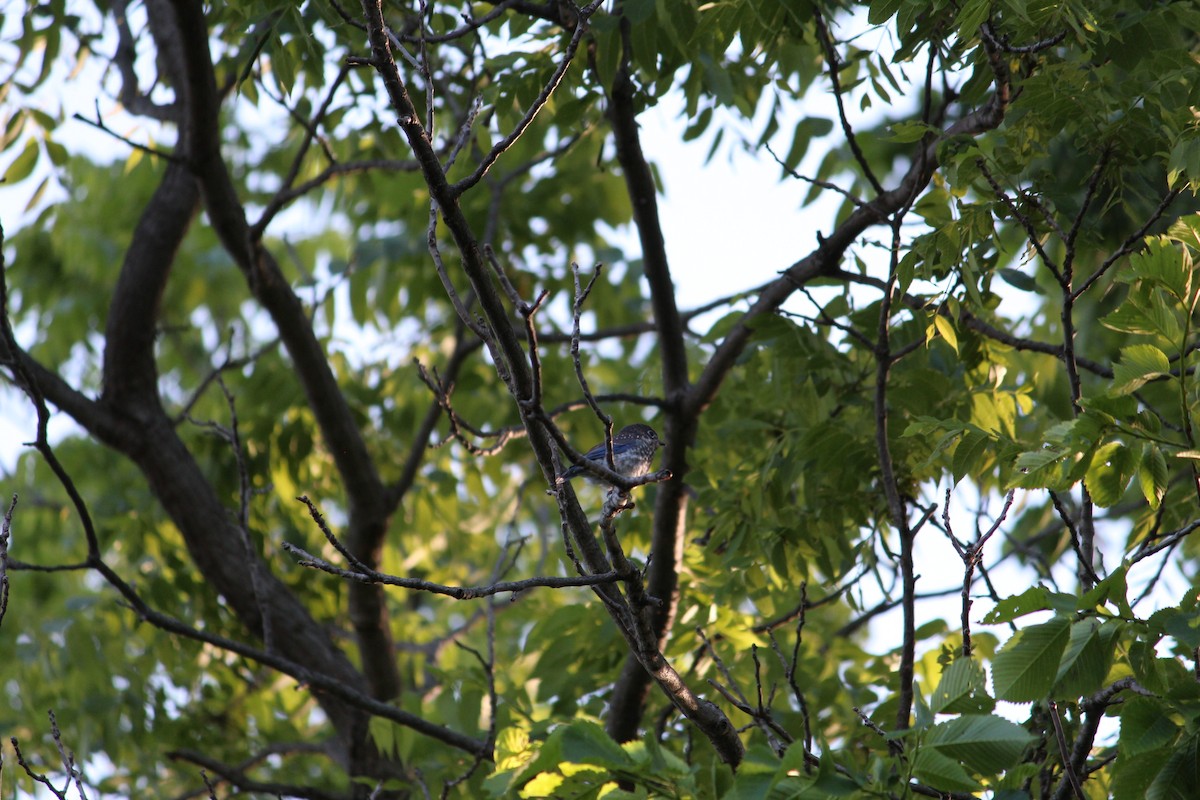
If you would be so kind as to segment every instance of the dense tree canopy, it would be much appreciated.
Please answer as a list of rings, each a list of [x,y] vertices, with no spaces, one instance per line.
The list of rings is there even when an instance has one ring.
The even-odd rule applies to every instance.
[[[1200,761],[1200,545],[1196,302],[1200,245],[1200,7],[1156,0],[825,0],[390,2],[64,2],[13,8],[1,49],[6,194],[28,204],[24,217],[5,220],[0,348],[6,407],[25,404],[32,443],[1,482],[8,512],[0,539],[0,729],[5,735],[0,792],[48,790],[61,796],[520,797],[1189,797]],[[668,263],[657,175],[638,116],[668,98],[682,98],[677,139],[774,163],[796,198],[793,225],[745,231],[748,259],[755,240],[801,241],[798,231],[819,224],[818,240],[763,282],[698,308],[680,307],[674,284],[736,265]],[[666,442],[654,472],[633,479],[590,466],[612,489],[556,478],[589,446],[631,422],[649,422]],[[704,199],[712,216],[762,199],[735,191]]]

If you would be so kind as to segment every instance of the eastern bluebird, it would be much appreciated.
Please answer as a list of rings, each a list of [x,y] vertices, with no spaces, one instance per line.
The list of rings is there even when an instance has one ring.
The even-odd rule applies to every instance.
[[[637,477],[649,473],[655,452],[662,444],[655,430],[647,425],[638,423],[625,427],[613,436],[613,455],[615,471],[628,477]],[[584,459],[592,463],[607,467],[606,445],[602,442],[592,448],[584,454]],[[572,465],[561,474],[561,479],[566,480],[587,473],[582,466]]]

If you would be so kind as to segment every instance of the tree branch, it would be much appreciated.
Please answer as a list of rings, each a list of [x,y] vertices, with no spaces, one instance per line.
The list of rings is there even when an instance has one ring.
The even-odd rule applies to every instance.
[[[207,29],[199,6],[185,0],[175,0],[184,36],[181,55],[186,69],[189,123],[181,140],[189,156],[191,168],[202,185],[207,214],[221,242],[245,276],[253,294],[271,316],[293,362],[311,408],[337,468],[350,501],[348,540],[359,558],[378,564],[388,521],[387,494],[353,414],[313,330],[305,308],[284,277],[274,256],[256,240],[222,155],[219,128],[219,99],[207,36]],[[372,693],[381,698],[393,698],[400,690],[400,677],[394,660],[384,656],[393,650],[384,597],[378,586],[354,586],[350,592],[350,616]]]
[[[938,165],[937,148],[939,142],[959,135],[974,136],[997,127],[1004,118],[1010,96],[1009,73],[999,56],[993,56],[992,65],[996,74],[995,87],[988,102],[947,127],[936,140],[922,143],[922,149],[916,153],[909,168],[894,188],[881,193],[865,205],[857,208],[827,237],[822,239],[817,249],[782,272],[781,277],[765,286],[754,303],[723,339],[683,400],[684,414],[699,415],[712,401],[748,343],[758,319],[773,313],[801,286],[817,276],[833,274],[846,250],[868,228],[886,221],[890,216],[917,196],[927,184]]]
[[[510,148],[523,135],[557,88],[571,63],[587,29],[588,20],[602,4],[604,0],[593,0],[585,6],[578,9],[578,16],[572,36],[560,59],[556,69],[524,115],[511,132],[493,146],[491,150],[481,159],[478,167],[469,175],[450,187],[451,196],[458,197],[478,183],[489,171],[502,154]]]
[[[494,341],[493,352],[497,369],[515,399],[521,400],[534,397],[532,368],[489,271],[480,244],[458,202],[459,194],[448,182],[393,59],[379,0],[363,0],[373,63],[380,76],[402,130],[420,165],[432,199],[457,245],[464,270],[476,294]],[[670,699],[704,732],[727,763],[736,764],[742,757],[742,746],[731,723],[716,706],[696,696],[657,649],[649,649],[640,637],[633,636],[623,617],[624,600],[613,586],[601,585],[594,590],[611,612],[645,667],[653,676]],[[606,560],[568,483],[554,488],[567,544],[582,551],[583,561],[592,572],[607,572]],[[548,484],[555,486],[555,464],[551,433],[554,426],[542,410],[517,403],[534,452]],[[599,0],[587,8],[599,8]]]
[[[631,24],[623,14],[620,19],[622,55],[609,92],[608,116],[642,252],[643,272],[648,282],[660,356],[664,392],[669,403],[664,409],[662,468],[674,474],[672,480],[660,485],[656,498],[651,550],[654,555],[648,567],[648,592],[663,603],[652,610],[654,631],[660,647],[665,647],[675,620],[679,603],[678,572],[682,563],[689,498],[684,481],[688,471],[687,452],[694,442],[698,418],[678,413],[677,401],[689,388],[688,365],[683,322],[678,309],[657,203],[657,185],[642,148],[636,117],[635,88],[631,73]],[[619,742],[636,738],[651,680],[634,655],[630,654],[614,687],[607,724],[608,733]]]

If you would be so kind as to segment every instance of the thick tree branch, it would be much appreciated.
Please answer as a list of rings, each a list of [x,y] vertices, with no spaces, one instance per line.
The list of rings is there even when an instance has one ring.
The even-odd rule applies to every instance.
[[[184,761],[203,768],[206,784],[212,789],[224,782],[240,793],[256,793],[277,797],[302,798],[306,800],[345,800],[345,796],[324,791],[314,787],[259,780],[252,777],[241,767],[224,763],[197,751],[183,750],[171,752],[168,756],[174,760]],[[218,781],[210,781],[207,777],[207,772],[220,777]]]
[[[48,410],[37,385],[19,363],[15,365],[38,415],[37,448],[69,496],[81,522],[87,544],[87,559],[77,567],[95,570],[127,601],[140,618],[163,630],[233,652],[279,670],[312,687],[325,706],[337,732],[339,745],[332,754],[354,771],[361,771],[375,759],[373,751],[361,752],[365,742],[366,716],[362,710],[387,717],[468,752],[479,753],[483,744],[372,698],[357,689],[363,679],[286,587],[265,571],[255,587],[236,523],[231,518],[162,411],[141,427],[123,427],[111,445],[133,457],[149,480],[150,487],[181,530],[195,563],[252,630],[261,630],[260,613],[272,613],[274,624],[289,634],[281,638],[278,651],[256,649],[232,639],[196,629],[179,620],[152,609],[101,557],[101,549],[87,504],[47,440]],[[5,315],[2,338],[7,349],[15,348]]]
[[[255,238],[221,152],[219,125],[220,103],[201,6],[184,0],[174,0],[184,35],[181,56],[185,66],[189,125],[181,140],[189,155],[191,168],[201,184],[209,218],[221,242],[243,272],[254,295],[271,316],[292,360],[350,500],[350,522],[347,537],[357,555],[369,563],[378,564],[388,520],[387,494],[351,410],[312,327],[305,308],[288,283],[273,255]],[[400,692],[399,674],[391,654],[393,646],[381,587],[366,585],[351,588],[350,615],[371,690],[378,698],[392,698]]]
[[[172,163],[167,165],[162,181],[146,205],[135,229],[113,292],[105,333],[104,382],[102,402],[115,412],[136,417],[154,413],[159,402],[154,348],[160,303],[176,254],[198,209],[200,194],[196,182],[184,166]]]
[[[113,0],[112,9],[118,36],[117,44],[111,63],[116,66],[121,78],[119,97],[122,105],[132,114],[162,121],[177,121],[180,114],[178,98],[171,104],[159,105],[140,89],[136,66],[136,39],[129,25],[128,18],[128,0]],[[147,9],[152,14],[151,8],[152,4],[148,4]]]
[[[879,481],[887,501],[889,517],[900,541],[899,566],[902,588],[903,629],[898,677],[898,700],[896,730],[909,729],[914,688],[916,575],[914,560],[914,540],[916,531],[908,521],[908,504],[899,487],[892,457],[889,436],[889,408],[887,396],[890,372],[897,357],[891,348],[891,310],[897,275],[900,222],[898,218],[893,224],[892,260],[887,287],[881,300],[875,350],[876,374],[874,389],[874,409],[876,449],[881,474]]]
[[[679,600],[678,573],[682,560],[689,497],[684,482],[688,469],[687,453],[694,440],[698,418],[679,414],[675,401],[686,393],[689,383],[683,323],[675,299],[675,288],[668,261],[657,203],[657,185],[641,146],[636,116],[635,89],[631,74],[630,21],[621,16],[622,57],[609,92],[608,118],[613,130],[616,151],[631,202],[642,253],[644,273],[649,285],[665,394],[668,400],[664,417],[664,452],[661,465],[675,476],[659,486],[656,500],[647,591],[663,603],[653,610],[653,627],[660,647],[664,647],[675,620]],[[608,733],[620,742],[636,739],[650,685],[650,677],[632,653],[615,683],[607,725]]]

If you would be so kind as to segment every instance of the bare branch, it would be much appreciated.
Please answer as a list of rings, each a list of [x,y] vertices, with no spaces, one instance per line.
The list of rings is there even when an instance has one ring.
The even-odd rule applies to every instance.
[[[979,566],[983,557],[983,549],[988,540],[996,533],[1007,516],[1015,499],[1015,490],[1008,490],[1002,511],[988,530],[977,537],[972,544],[963,547],[954,535],[949,512],[951,489],[947,487],[943,509],[943,517],[944,531],[964,564],[964,571],[961,602],[961,613],[960,618],[963,638],[962,651],[963,658],[972,658],[972,647],[970,627],[970,610],[973,602],[970,593],[975,571]]]
[[[1013,54],[1035,54],[1055,46],[1063,41],[1069,33],[1065,30],[1054,35],[1027,45],[1018,46],[1010,44],[1006,35],[996,33],[991,22],[987,22],[980,26],[981,37],[987,42],[992,49]]]
[[[1057,704],[1055,700],[1050,700],[1048,704],[1049,712],[1062,761],[1065,776],[1064,783],[1068,782],[1077,800],[1086,800],[1079,779],[1069,753]]]
[[[1077,298],[1086,291],[1118,261],[1129,254],[1142,240],[1148,232],[1162,217],[1168,207],[1183,191],[1182,187],[1167,192],[1160,201],[1158,205],[1143,224],[1128,236],[1120,246],[1090,275],[1074,289],[1073,296]]]
[[[603,264],[597,264],[586,286],[581,288],[580,270],[577,264],[572,262],[571,266],[574,283],[573,322],[570,351],[578,382],[589,406],[602,424],[605,430],[606,464],[611,466],[613,462],[612,440],[613,426],[613,419],[604,412],[592,393],[581,361],[579,344],[580,336],[580,327],[583,305],[600,275],[603,268]]]
[[[114,0],[112,10],[118,37],[116,48],[112,60],[122,78],[119,96],[121,104],[132,114],[158,120],[164,122],[177,121],[180,111],[177,100],[169,105],[160,105],[152,101],[148,94],[141,92],[135,63],[137,56],[137,43],[128,22],[128,0]]]
[[[595,586],[613,583],[619,579],[615,572],[572,578],[547,577],[505,582],[495,582],[483,587],[468,588],[447,586],[426,581],[398,577],[379,572],[363,563],[352,554],[332,531],[314,504],[306,496],[296,498],[306,505],[312,518],[327,540],[351,566],[352,570],[338,568],[290,543],[283,543],[284,549],[298,557],[300,565],[315,568],[360,583],[390,585],[447,595],[460,600],[470,600],[502,593],[516,593],[538,587],[561,588],[580,586]]]
[[[9,545],[13,513],[17,504],[18,496],[14,492],[9,506],[5,512],[0,530],[0,626],[2,626],[4,617],[7,611],[10,591],[9,568],[10,564],[9,555]]]
[[[843,89],[841,85],[839,74],[841,63],[823,16],[814,5],[813,16],[821,46],[824,50],[828,74],[837,106],[839,118],[844,135],[859,167],[877,195],[884,195],[884,189],[875,175],[860,146],[846,114]]]
[[[795,170],[787,166],[785,162],[774,152],[769,143],[765,143],[764,147],[780,167],[786,171],[792,178],[805,182],[817,187],[833,191],[845,198],[856,206],[861,207],[867,205],[865,201],[843,188],[831,182],[802,175]]]
[[[410,42],[415,42],[419,39],[427,44],[437,44],[456,40],[476,31],[504,14],[517,4],[517,0],[502,0],[489,12],[479,17],[472,17],[468,11],[464,11],[461,16],[464,20],[464,25],[442,34],[427,34],[423,32],[420,37],[414,37],[410,35],[403,35],[398,37],[401,41]]]
[[[330,793],[315,787],[258,780],[245,771],[253,761],[243,765],[233,765],[224,763],[195,750],[177,750],[167,754],[171,759],[190,763],[202,767],[201,776],[210,794],[215,793],[217,783],[209,779],[208,772],[220,777],[220,782],[225,783],[242,793],[257,793],[279,797],[294,797],[306,800],[344,800],[343,795]]]
[[[556,90],[572,61],[588,27],[588,20],[603,3],[603,0],[593,0],[585,6],[578,9],[578,18],[572,38],[564,51],[554,72],[523,117],[509,134],[495,144],[491,150],[481,159],[478,166],[471,174],[450,187],[450,195],[458,197],[475,185],[486,175],[502,154],[510,148],[525,132]]]
[[[109,128],[104,122],[97,102],[95,119],[90,119],[78,113],[73,114],[72,118],[104,132],[113,138],[142,153],[157,158],[161,158],[172,163],[183,163],[183,159],[179,155],[169,152],[160,150],[131,139]]]

